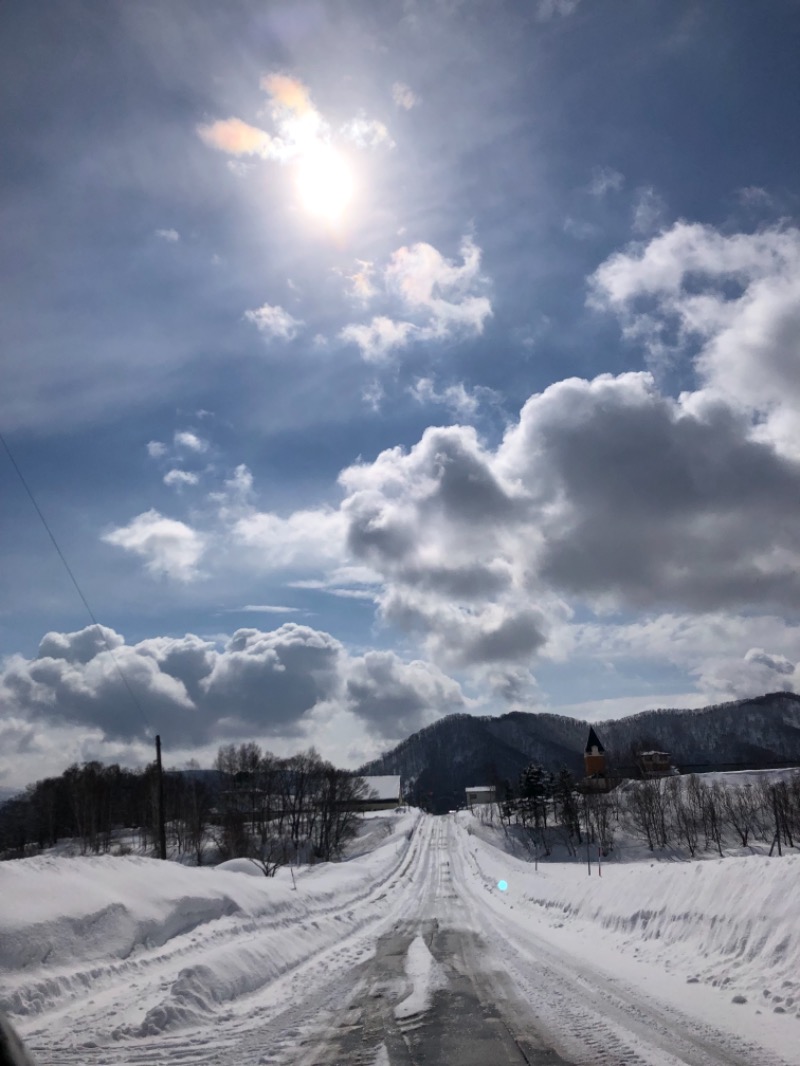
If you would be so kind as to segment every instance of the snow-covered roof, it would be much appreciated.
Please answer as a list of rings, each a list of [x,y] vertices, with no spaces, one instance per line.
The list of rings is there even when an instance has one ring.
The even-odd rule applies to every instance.
[[[362,779],[367,783],[368,791],[365,799],[374,801],[385,800],[391,800],[398,801],[400,796],[400,775],[382,775],[380,776],[367,776]]]
[[[490,792],[495,790],[495,786],[485,785],[479,786],[468,786],[466,789],[467,792]]]

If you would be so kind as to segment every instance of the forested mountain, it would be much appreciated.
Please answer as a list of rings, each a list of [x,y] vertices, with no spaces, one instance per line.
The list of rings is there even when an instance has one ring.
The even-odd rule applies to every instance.
[[[522,769],[533,761],[554,771],[565,765],[575,774],[581,774],[589,722],[548,713],[513,712],[499,717],[476,717],[464,714],[452,715],[410,736],[393,750],[359,768],[362,774],[400,774],[411,800],[439,812],[463,803],[466,787],[508,780],[515,783]],[[674,763],[684,771],[713,769],[754,768],[800,762],[800,695],[783,692],[696,709],[659,709],[620,719],[593,723],[609,755],[610,762],[624,768],[634,765],[636,751],[654,749],[671,752]]]

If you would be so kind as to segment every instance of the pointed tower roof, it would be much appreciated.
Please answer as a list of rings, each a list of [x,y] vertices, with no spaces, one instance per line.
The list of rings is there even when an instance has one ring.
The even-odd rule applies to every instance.
[[[593,749],[596,748],[599,753],[604,753],[605,750],[598,737],[593,727],[590,726],[590,729],[585,749],[585,754],[591,754]]]

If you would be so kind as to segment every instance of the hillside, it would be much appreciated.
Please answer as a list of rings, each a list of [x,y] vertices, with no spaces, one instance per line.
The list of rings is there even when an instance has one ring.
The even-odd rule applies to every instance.
[[[582,754],[590,724],[586,721],[548,713],[513,712],[499,717],[476,717],[464,714],[452,715],[410,736],[389,752],[359,768],[362,774],[400,774],[414,801],[439,814],[463,802],[464,789],[471,785],[506,780],[514,782],[522,769],[532,761],[554,771],[565,765],[575,773],[582,771]],[[800,762],[800,695],[782,692],[696,709],[657,709],[621,719],[593,723],[612,760],[620,767],[630,766],[633,750],[653,748],[671,752],[674,763],[686,771],[719,768],[756,768]]]

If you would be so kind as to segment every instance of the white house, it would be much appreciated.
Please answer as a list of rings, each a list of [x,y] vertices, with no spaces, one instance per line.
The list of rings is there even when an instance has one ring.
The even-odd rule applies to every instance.
[[[401,792],[401,779],[399,775],[383,775],[379,776],[366,776],[362,778],[367,786],[367,792],[365,798],[358,801],[357,805],[359,810],[379,810],[392,809],[400,805],[402,801]]]
[[[467,806],[471,808],[476,805],[483,804],[488,804],[496,802],[496,790],[494,786],[472,786],[465,789]]]

